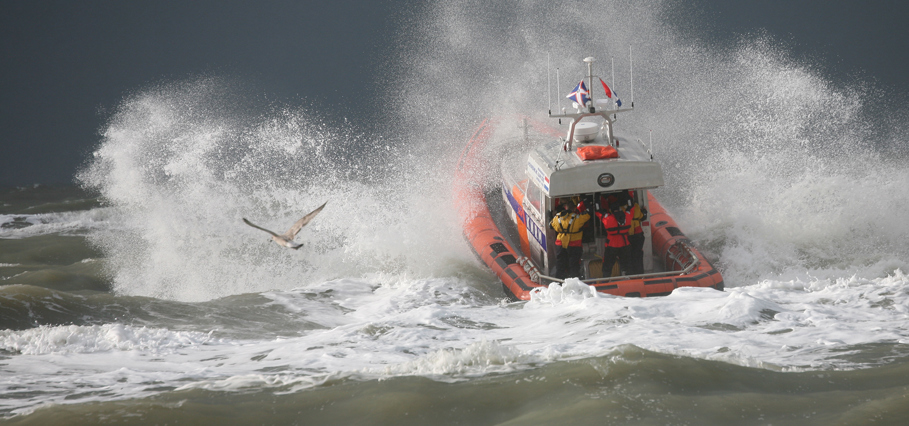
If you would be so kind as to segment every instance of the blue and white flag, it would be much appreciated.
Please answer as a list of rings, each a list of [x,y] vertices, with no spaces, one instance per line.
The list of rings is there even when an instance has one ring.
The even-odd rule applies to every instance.
[[[612,93],[615,97],[615,100],[617,107],[621,107],[622,106],[622,102],[617,93],[613,87]]]
[[[576,87],[567,97],[582,106],[586,105],[586,104],[589,99],[588,97],[589,93],[584,84],[583,79]]]

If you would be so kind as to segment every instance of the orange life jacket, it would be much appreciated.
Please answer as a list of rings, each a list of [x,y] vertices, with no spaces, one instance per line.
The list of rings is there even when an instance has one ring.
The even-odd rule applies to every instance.
[[[631,226],[632,216],[630,212],[621,211],[617,213],[623,215],[625,220],[622,224],[619,224],[615,214],[608,214],[604,215],[597,213],[598,217],[601,219],[607,233],[607,242],[605,246],[619,248],[629,245],[628,233]]]
[[[614,158],[619,158],[619,154],[615,148],[610,146],[587,145],[589,146],[583,146],[577,149],[576,152],[579,158],[586,161],[599,159]]]

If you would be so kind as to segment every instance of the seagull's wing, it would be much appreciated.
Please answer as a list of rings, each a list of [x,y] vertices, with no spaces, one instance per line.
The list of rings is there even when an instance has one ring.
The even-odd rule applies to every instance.
[[[266,232],[272,235],[272,236],[279,237],[279,235],[274,232],[256,225],[252,223],[245,218],[243,218],[243,221],[248,225]]]
[[[300,230],[305,226],[324,208],[327,203],[327,200],[325,203],[300,219],[283,235],[289,239],[293,239]]]

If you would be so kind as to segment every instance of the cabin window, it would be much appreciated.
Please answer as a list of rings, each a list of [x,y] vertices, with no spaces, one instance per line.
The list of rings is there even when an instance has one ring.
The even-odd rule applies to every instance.
[[[535,184],[530,184],[527,189],[526,198],[527,202],[535,209],[537,214],[540,215],[543,210],[542,205],[543,194],[542,193],[542,189]]]

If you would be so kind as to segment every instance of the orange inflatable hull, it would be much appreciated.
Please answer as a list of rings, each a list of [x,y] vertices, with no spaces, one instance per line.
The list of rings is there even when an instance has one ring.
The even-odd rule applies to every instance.
[[[531,292],[537,287],[546,287],[534,281],[518,260],[523,257],[523,253],[510,245],[491,216],[483,190],[483,177],[488,169],[482,152],[495,126],[495,120],[488,119],[481,124],[471,138],[458,160],[453,189],[465,237],[480,260],[490,268],[502,282],[506,295],[518,300],[529,300]],[[699,263],[687,273],[591,284],[597,291],[614,295],[632,297],[668,296],[677,287],[710,287],[723,291],[724,283],[720,274],[699,251],[689,246],[689,251],[677,251],[678,242],[688,243],[688,240],[657,200],[648,191],[649,221],[651,229],[653,253],[660,258],[666,271],[682,271],[687,257],[692,254],[698,257]]]
[[[517,258],[521,256],[505,239],[490,214],[483,189],[482,177],[487,165],[484,157],[480,154],[486,143],[494,126],[493,120],[485,120],[474,134],[458,161],[454,184],[454,193],[465,237],[481,261],[491,268],[504,285],[506,293],[518,299],[529,300],[531,290],[542,285],[534,282],[522,266],[517,263]]]

